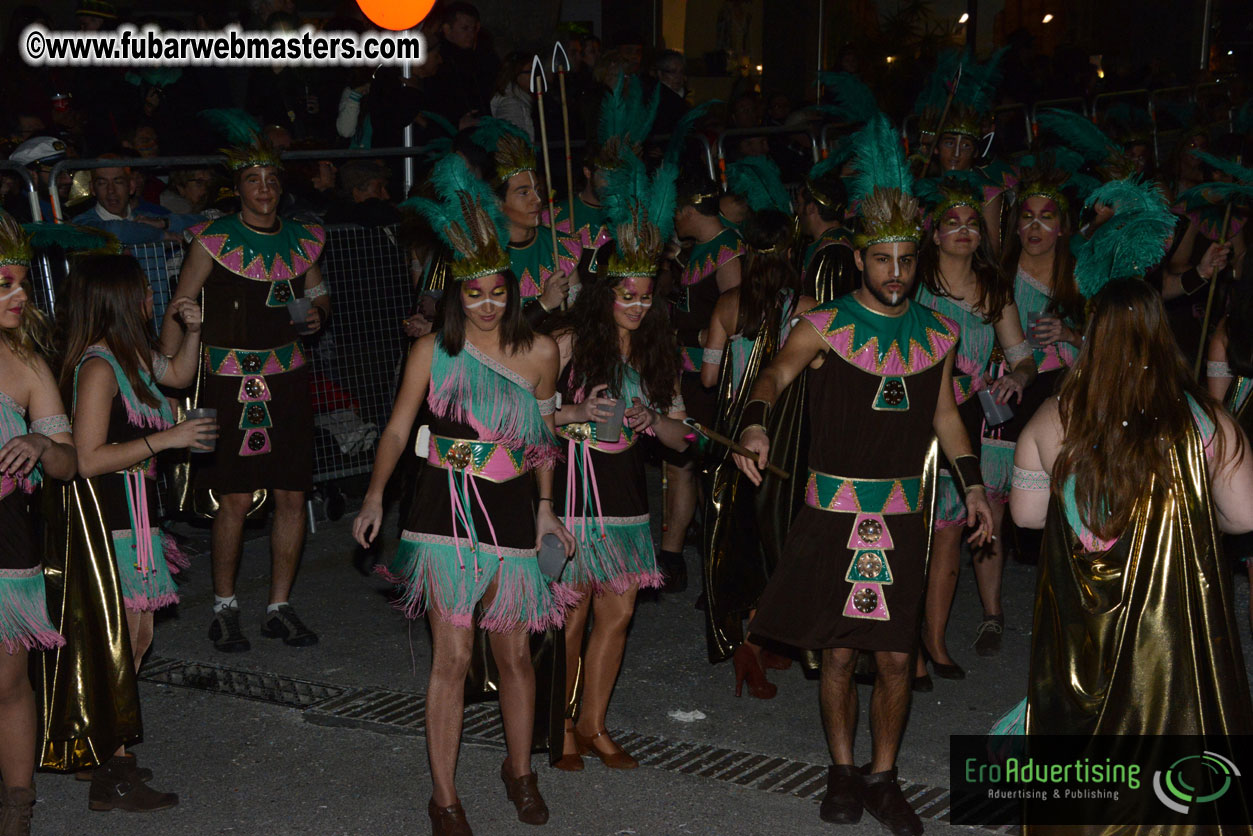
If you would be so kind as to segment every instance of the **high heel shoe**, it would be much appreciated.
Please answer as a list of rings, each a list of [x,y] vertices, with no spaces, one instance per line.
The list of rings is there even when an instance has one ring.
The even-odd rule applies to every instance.
[[[563,744],[563,752],[560,758],[552,764],[553,767],[564,771],[582,771],[585,767],[577,742],[575,742],[575,753],[565,753]],[[565,738],[572,738],[576,734],[573,729],[567,729],[565,732]]]
[[[439,807],[432,796],[428,806],[428,814],[431,820],[433,836],[473,836],[462,806],[459,801],[448,807]]]
[[[736,650],[733,657],[733,661],[736,680],[736,697],[742,696],[742,685],[747,681],[750,695],[759,699],[773,699],[777,692],[777,686],[768,681],[757,656],[747,644],[741,644]]]
[[[950,680],[964,680],[966,675],[964,669],[956,663],[948,664],[937,663],[926,648],[925,644],[921,644],[921,651],[925,662],[930,664],[932,670],[938,677]]]
[[[627,753],[610,738],[606,730],[602,729],[589,737],[584,737],[576,728],[573,732],[574,739],[580,755],[592,754],[599,758],[606,767],[614,769],[633,769],[639,766],[637,761]],[[616,751],[607,753],[599,749],[594,744],[594,740],[604,737],[605,741],[615,747]]]

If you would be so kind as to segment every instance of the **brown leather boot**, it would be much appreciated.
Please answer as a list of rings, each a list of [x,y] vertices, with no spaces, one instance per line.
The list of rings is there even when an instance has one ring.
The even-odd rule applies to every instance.
[[[0,836],[30,836],[31,822],[36,795],[32,788],[5,788],[0,799]]]
[[[431,820],[432,828],[432,836],[473,836],[467,821],[463,807],[459,802],[447,807],[439,807],[432,797],[428,805],[428,814]]]
[[[94,811],[108,811],[116,809],[132,812],[146,812],[164,809],[178,805],[177,794],[159,792],[147,786],[139,776],[135,760],[132,754],[114,757],[95,770],[89,792],[89,808]]]
[[[506,788],[508,796],[516,807],[519,821],[534,825],[543,825],[549,820],[549,811],[538,789],[536,773],[532,772],[524,776],[516,778],[511,776],[508,771],[508,759],[501,767],[501,778]]]
[[[897,781],[897,771],[895,767],[890,770],[864,775],[862,783],[862,797],[865,810],[896,836],[921,836],[924,829],[920,818],[906,799]]]

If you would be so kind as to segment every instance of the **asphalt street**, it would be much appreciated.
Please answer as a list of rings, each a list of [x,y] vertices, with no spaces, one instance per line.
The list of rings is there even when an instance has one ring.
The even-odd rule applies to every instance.
[[[56,774],[38,774],[34,833],[67,836],[144,836],[148,834],[342,835],[427,833],[430,784],[421,729],[421,700],[430,659],[428,634],[422,622],[409,623],[389,605],[390,585],[358,571],[348,516],[311,534],[293,603],[322,640],[315,648],[293,649],[259,634],[268,581],[268,548],[264,535],[248,540],[238,592],[253,650],[242,654],[220,654],[206,638],[212,600],[205,529],[176,526],[196,556],[181,582],[182,602],[160,619],[141,685],[145,739],[134,751],[156,773],[152,786],[181,794],[177,808],[149,814],[95,813],[87,809],[87,784]],[[542,829],[518,823],[498,777],[504,750],[495,704],[470,706],[458,773],[459,792],[475,834],[764,836],[768,834],[885,834],[869,816],[852,826],[825,825],[817,816],[828,759],[817,710],[816,687],[798,668],[768,672],[780,690],[773,701],[734,697],[732,666],[707,663],[701,613],[693,607],[698,591],[695,551],[686,553],[694,581],[686,592],[639,604],[607,726],[644,764],[637,771],[613,772],[590,758],[583,773],[559,773],[537,754],[533,762],[553,816]],[[984,732],[1025,694],[1035,568],[1011,563],[1005,575],[1006,632],[1000,656],[980,659],[970,646],[981,614],[970,567],[964,566],[949,634],[950,652],[968,670],[965,681],[936,680],[934,692],[915,695],[899,762],[900,777],[930,832],[988,832],[947,824],[948,735]],[[1241,576],[1235,586],[1246,659],[1252,658],[1248,632],[1248,586]],[[870,689],[863,686],[858,758],[870,759],[865,713]]]

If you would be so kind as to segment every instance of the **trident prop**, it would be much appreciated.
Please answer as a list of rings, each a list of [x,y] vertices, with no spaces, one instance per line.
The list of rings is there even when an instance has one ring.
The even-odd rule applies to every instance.
[[[551,69],[558,76],[561,99],[565,152],[565,158],[569,207],[570,233],[574,237],[577,233],[574,216],[575,204],[574,180],[572,174],[572,156],[566,80],[566,74],[571,68],[568,56],[559,40],[554,46],[551,62]],[[562,64],[558,65],[558,54]]]
[[[546,125],[546,118],[543,103],[543,95],[547,88],[547,81],[539,57],[534,55],[530,78],[530,91],[536,96],[539,118],[547,200],[548,204],[553,256],[553,273],[558,272],[560,268],[555,212],[551,185],[552,181]],[[561,306],[565,309],[565,300]]]

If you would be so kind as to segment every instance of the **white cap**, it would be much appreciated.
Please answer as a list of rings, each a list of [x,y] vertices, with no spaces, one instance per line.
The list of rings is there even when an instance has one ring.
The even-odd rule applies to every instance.
[[[14,149],[9,158],[12,161],[28,166],[35,163],[44,162],[49,162],[63,158],[66,153],[66,144],[58,138],[46,136],[32,138],[22,143]]]

